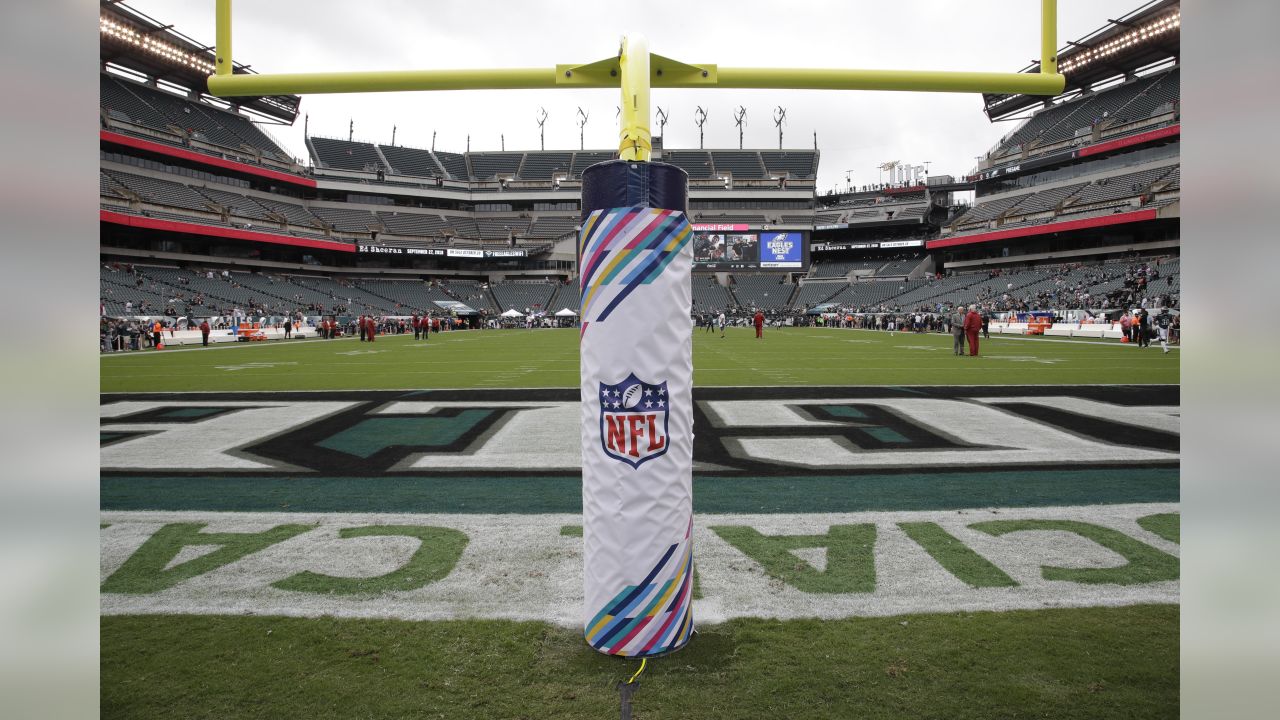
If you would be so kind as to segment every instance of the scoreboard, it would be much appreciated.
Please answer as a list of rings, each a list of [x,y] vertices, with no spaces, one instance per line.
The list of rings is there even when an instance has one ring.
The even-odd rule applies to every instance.
[[[705,271],[755,270],[804,271],[808,266],[807,233],[791,231],[771,231],[751,230],[747,224],[693,224],[694,238],[694,269]]]

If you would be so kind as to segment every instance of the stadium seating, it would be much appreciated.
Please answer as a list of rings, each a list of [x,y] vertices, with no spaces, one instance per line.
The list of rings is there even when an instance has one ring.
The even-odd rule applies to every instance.
[[[524,153],[468,153],[467,157],[472,171],[471,177],[480,181],[494,180],[497,175],[514,176],[524,157]]]
[[[100,103],[111,117],[135,124],[171,132],[176,130],[195,139],[234,149],[249,148],[259,151],[268,157],[282,160],[290,157],[277,144],[248,119],[240,115],[156,89],[102,73],[100,77]]]
[[[737,305],[744,308],[758,308],[768,310],[776,310],[787,306],[795,286],[781,281],[785,278],[775,274],[758,274],[752,275],[734,274],[734,283],[731,289],[733,295],[737,300]]]
[[[577,217],[549,216],[540,216],[535,219],[526,236],[533,238],[558,238],[564,235],[575,232],[579,221]]]
[[[717,312],[732,307],[735,303],[728,289],[718,283],[714,277],[706,277],[694,276],[691,285],[692,289],[693,313]]]
[[[774,174],[788,173],[792,179],[810,179],[816,174],[817,156],[817,151],[787,150],[789,151],[761,151],[760,156],[769,173]]]
[[[470,179],[465,158],[462,154],[443,152],[434,152],[433,154],[438,161],[439,165],[446,171],[451,179],[466,181]]]
[[[843,291],[850,285],[846,282],[839,283],[806,283],[800,286],[792,300],[792,307],[797,310],[802,311],[827,301],[833,296]]]
[[[1180,69],[1169,70],[1069,100],[1042,110],[1006,138],[992,155],[998,166],[1006,156],[1012,161],[1025,145],[1048,145],[1073,138],[1079,129],[1101,124],[1106,127],[1115,127],[1146,118],[1163,105],[1175,103],[1179,96]]]
[[[427,237],[442,237],[444,228],[448,227],[448,223],[439,214],[414,212],[389,212],[379,211],[375,213],[378,220],[385,228],[385,232],[394,234]]]
[[[138,194],[144,202],[206,212],[212,211],[209,200],[188,186],[180,183],[142,175],[136,175],[110,169],[103,169],[101,172],[120,185]]]
[[[702,150],[668,150],[663,153],[663,162],[679,167],[687,172],[691,179],[705,179],[714,177],[710,153]]]
[[[519,178],[526,180],[551,180],[555,173],[569,174],[574,153],[568,152],[530,152],[525,155],[524,161],[519,170]]]
[[[380,170],[389,171],[374,145],[368,143],[356,142],[311,136],[306,140],[312,152],[312,158],[320,167],[355,171],[373,171]]]
[[[584,151],[574,152],[573,159],[570,170],[571,177],[580,178],[583,171],[592,165],[618,158],[616,153]]]
[[[369,210],[324,207],[312,205],[311,212],[335,230],[343,232],[367,234],[378,225],[377,219]]]
[[[521,312],[531,311],[538,312],[551,310],[550,305],[553,296],[558,288],[556,284],[540,281],[493,283],[489,286],[498,304],[499,311],[515,309]]]
[[[379,145],[378,148],[391,167],[393,172],[400,175],[423,177],[445,177],[446,173],[439,165],[430,151],[399,146]]]
[[[750,151],[711,151],[711,161],[717,174],[727,172],[737,179],[756,179],[765,177],[765,171],[758,152]]]

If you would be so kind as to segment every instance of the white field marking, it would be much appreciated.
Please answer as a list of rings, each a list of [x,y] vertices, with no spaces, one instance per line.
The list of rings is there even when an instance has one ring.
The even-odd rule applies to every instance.
[[[436,453],[419,453],[410,455],[395,466],[393,470],[429,469],[442,467],[496,470],[525,470],[529,468],[578,470],[582,467],[581,438],[578,428],[581,421],[581,410],[579,402],[511,402],[495,401],[471,402],[398,401],[389,403],[376,411],[376,415],[427,414],[443,408],[512,407],[526,408],[509,417],[482,446],[473,452],[452,454]]]
[[[297,366],[297,362],[290,361],[288,362],[253,362],[234,365],[227,365],[213,366],[217,369],[227,371],[253,370],[256,369],[268,369],[280,366]]]
[[[137,357],[156,357],[185,352],[223,350],[244,350],[252,348],[304,347],[297,341],[289,341],[287,345],[284,340],[268,340],[264,342],[236,342],[212,344],[208,347],[198,346],[168,346],[162,351],[147,350],[100,353],[100,358]],[[315,344],[355,340],[351,337],[344,337],[326,341],[319,338],[308,337],[304,340],[316,341],[305,345],[312,348]]]
[[[366,355],[378,354],[386,352],[385,350],[354,350],[350,351],[335,353],[337,355],[349,356]]]
[[[900,349],[935,351],[943,349],[943,346],[939,345],[934,346],[932,345],[896,345],[892,347]]]
[[[355,402],[310,401],[304,402],[272,401],[265,398],[261,401],[218,401],[217,405],[244,409],[190,423],[119,423],[106,426],[109,430],[142,431],[148,434],[114,443],[100,448],[100,466],[102,470],[133,469],[149,471],[168,470],[261,470],[280,469],[281,463],[267,461],[240,450],[240,448],[355,406]],[[205,401],[124,401],[100,405],[100,419],[117,418],[161,407],[202,407]]]
[[[1129,347],[1137,348],[1134,343],[1122,343],[1118,341],[1090,340],[1082,340],[1058,338],[1032,337],[1001,335],[994,335],[988,338],[983,338],[984,342],[988,340],[1011,340],[1050,343],[1063,343],[1081,345],[1099,345],[1124,348]],[[1169,345],[1170,349],[1180,349],[1179,345]]]
[[[1034,404],[1076,414],[1172,433],[1180,433],[1180,406],[1127,406],[1068,396],[1029,396],[1027,397],[1007,397],[973,398],[975,402],[993,405],[1012,404]]]
[[[961,466],[975,461],[993,465],[1027,463],[1059,464],[1066,458],[1088,458],[1088,462],[1161,461],[1177,460],[1179,453],[1109,444],[1077,435],[998,409],[998,405],[934,398],[869,398],[852,400],[820,399],[804,400],[804,404],[846,404],[850,402],[881,407],[939,435],[976,448],[948,450],[862,450],[837,437],[732,437],[734,427],[814,428],[839,427],[844,423],[811,419],[795,410],[794,403],[764,400],[705,401],[702,406],[718,426],[726,429],[730,437],[726,443],[730,452],[756,460],[785,464],[792,467],[863,468],[898,466]],[[1098,402],[1094,407],[1097,417],[1110,418],[1112,405]],[[1121,413],[1122,423],[1132,416]]]
[[[696,515],[694,523],[695,559],[704,599],[694,601],[694,616],[697,622],[716,623],[738,617],[792,619],[1100,606],[1179,602],[1179,582],[1167,581],[1134,585],[1086,584],[1042,579],[1040,566],[1099,568],[1121,565],[1121,557],[1092,542],[1066,532],[1017,532],[997,537],[967,527],[982,520],[1056,519],[1081,521],[1109,527],[1178,558],[1180,547],[1140,528],[1135,520],[1149,514],[1178,512],[1178,504],[1161,504],[950,511],[764,515]],[[582,538],[560,536],[560,526],[583,523],[581,515],[445,515],[167,512],[105,512],[101,520],[112,525],[100,531],[100,573],[104,581],[160,527],[171,522],[206,522],[205,532],[259,532],[280,524],[317,524],[315,529],[160,592],[142,595],[101,594],[101,614],[197,614],[319,616],[429,620],[484,618],[545,621],[570,628],[583,621]],[[870,593],[810,594],[766,575],[762,567],[708,529],[712,526],[749,526],[764,534],[823,534],[834,524],[875,523],[876,588]],[[305,570],[341,577],[377,577],[403,565],[420,544],[410,537],[338,538],[338,529],[372,525],[413,525],[456,528],[470,537],[457,566],[447,577],[418,589],[367,596],[325,595],[274,589],[270,584]],[[933,522],[1008,574],[1018,587],[974,589],[954,577],[897,527],[899,522]]]
[[[1041,358],[1037,356],[1023,355],[982,355],[983,358],[991,360],[1002,360],[1014,362],[1031,362],[1045,364],[1055,364],[1067,361],[1059,358]]]

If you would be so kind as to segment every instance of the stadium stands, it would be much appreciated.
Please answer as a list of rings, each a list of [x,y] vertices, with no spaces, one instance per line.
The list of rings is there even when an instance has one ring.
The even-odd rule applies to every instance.
[[[729,308],[735,304],[733,298],[728,289],[720,285],[713,276],[699,277],[695,276],[692,281],[693,313],[717,312]]]
[[[767,310],[776,310],[786,307],[795,287],[793,284],[784,282],[785,278],[774,274],[734,274],[734,283],[731,289],[733,295],[737,300],[737,305],[744,308],[759,308]]]
[[[551,180],[554,174],[561,173],[568,175],[572,164],[573,152],[530,152],[525,155],[524,161],[519,170],[519,178],[527,180]]]
[[[395,174],[422,177],[445,177],[446,173],[436,161],[431,151],[398,146],[381,145],[377,146]]]
[[[765,171],[758,152],[750,151],[712,151],[710,155],[712,164],[717,174],[727,172],[737,179],[756,179],[765,177]]]
[[[508,176],[514,176],[524,157],[524,153],[467,153],[472,171],[471,177],[480,181],[492,180],[499,175]]]
[[[434,152],[433,154],[438,161],[439,165],[446,171],[451,179],[460,180],[464,181],[470,179],[465,158],[462,154],[443,152]]]
[[[249,148],[275,159],[287,159],[288,155],[270,138],[245,117],[158,89],[101,73],[100,78],[100,105],[115,119],[168,132],[177,132],[195,139],[234,149]]]
[[[373,144],[312,136],[306,139],[313,158],[321,167],[355,171],[373,171],[380,170],[389,171]]]
[[[686,171],[691,179],[705,179],[715,177],[710,153],[702,150],[695,151],[668,150],[663,153],[663,162],[677,166]]]
[[[761,151],[760,156],[767,170],[771,174],[787,173],[791,177],[797,179],[810,179],[816,174],[817,158],[817,151],[804,151],[790,150],[788,151]]]
[[[515,309],[521,312],[540,312],[550,310],[552,298],[557,289],[557,285],[543,281],[521,281],[516,282],[494,283],[490,286],[500,311]]]
[[[574,154],[570,170],[571,177],[580,178],[583,171],[592,165],[601,162],[616,159],[617,153],[584,151],[574,152]]]

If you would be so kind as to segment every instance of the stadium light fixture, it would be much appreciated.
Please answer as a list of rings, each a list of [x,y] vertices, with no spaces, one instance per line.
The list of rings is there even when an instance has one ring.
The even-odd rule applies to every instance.
[[[221,97],[333,93],[482,89],[620,88],[622,96],[620,119],[620,159],[646,162],[651,154],[650,88],[820,89],[1017,94],[1057,96],[1065,89],[1065,77],[1058,72],[1056,52],[1056,0],[1041,0],[1041,59],[1039,73],[1018,73],[807,68],[740,68],[681,62],[649,52],[647,40],[641,35],[623,36],[618,55],[587,64],[559,64],[552,68],[464,69],[271,74],[233,74],[231,0],[216,0],[216,68],[208,80],[210,94]]]

